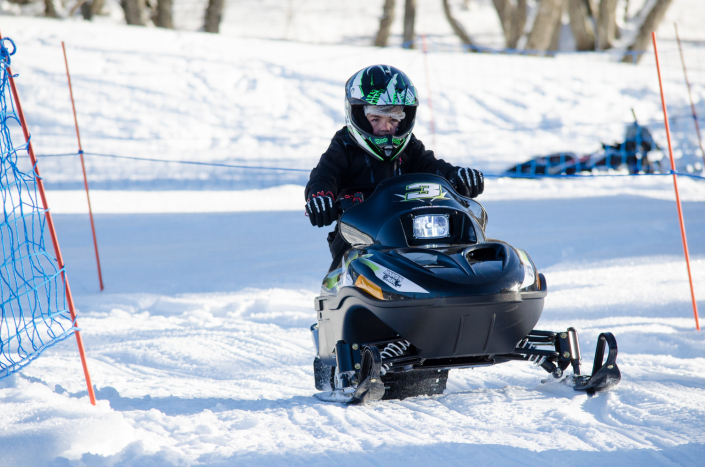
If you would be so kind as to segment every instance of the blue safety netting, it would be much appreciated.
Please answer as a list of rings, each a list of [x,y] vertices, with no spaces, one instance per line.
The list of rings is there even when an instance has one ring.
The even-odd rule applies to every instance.
[[[24,171],[18,165],[18,152],[26,152],[28,144],[13,146],[12,134],[21,135],[21,126],[11,92],[8,71],[11,56],[16,50],[14,43],[8,38],[0,40],[0,191],[4,207],[0,218],[0,247],[2,251],[2,262],[0,268],[0,379],[24,367],[49,347],[68,337],[76,330],[67,309],[66,288],[55,258],[47,252],[43,236],[46,220],[38,193],[36,176],[32,166],[26,167]]]

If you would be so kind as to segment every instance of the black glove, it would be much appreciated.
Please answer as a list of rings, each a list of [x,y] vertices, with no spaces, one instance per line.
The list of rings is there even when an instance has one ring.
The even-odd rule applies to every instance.
[[[332,197],[328,196],[316,196],[311,198],[307,201],[306,208],[306,212],[312,225],[320,227],[327,226],[337,220],[338,214],[338,209]]]
[[[481,171],[469,168],[456,168],[451,171],[450,180],[458,192],[460,194],[470,198],[474,198],[483,193],[484,189],[484,177]]]

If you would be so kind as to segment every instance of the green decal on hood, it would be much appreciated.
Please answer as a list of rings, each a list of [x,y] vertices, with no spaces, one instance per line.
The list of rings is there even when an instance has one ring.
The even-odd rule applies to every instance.
[[[326,289],[330,290],[334,288],[339,284],[340,280],[343,270],[342,268],[338,268],[327,275],[322,284]]]
[[[361,262],[367,266],[375,272],[380,269],[380,266],[373,262],[364,258],[360,258],[360,262]]]
[[[352,261],[359,258],[367,258],[372,257],[372,254],[368,254],[360,255],[358,250],[354,250],[352,251],[351,251],[346,259],[344,269],[347,269]]]
[[[449,199],[441,184],[423,183],[416,183],[407,186],[407,191],[405,195],[396,194],[405,201],[416,201],[432,199]]]

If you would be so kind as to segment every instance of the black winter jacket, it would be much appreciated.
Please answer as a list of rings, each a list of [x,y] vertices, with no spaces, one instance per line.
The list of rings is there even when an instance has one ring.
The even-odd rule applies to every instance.
[[[311,172],[305,191],[306,201],[313,195],[331,195],[335,199],[361,192],[368,198],[381,181],[397,175],[412,173],[434,173],[447,178],[455,167],[440,159],[436,159],[432,151],[425,149],[423,143],[412,134],[408,145],[394,162],[383,162],[365,152],[350,136],[346,126],[335,134],[328,149],[322,155],[317,165]]]

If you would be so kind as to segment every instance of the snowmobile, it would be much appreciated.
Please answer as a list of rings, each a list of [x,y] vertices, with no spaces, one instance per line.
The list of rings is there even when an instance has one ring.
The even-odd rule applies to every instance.
[[[317,397],[323,400],[356,403],[443,393],[450,369],[492,365],[517,360],[533,362],[558,379],[572,365],[574,389],[591,393],[607,389],[617,384],[621,377],[616,363],[617,343],[611,332],[600,333],[592,374],[581,375],[581,356],[577,331],[572,328],[559,332],[535,330],[547,292],[546,280],[526,252],[499,240],[486,238],[487,212],[478,202],[460,195],[447,179],[431,174],[409,174],[388,179],[380,183],[372,195],[361,203],[362,194],[341,200],[338,228],[351,247],[344,255],[340,265],[326,276],[314,304],[318,322],[310,327],[315,348],[314,372]]]
[[[593,153],[579,156],[572,152],[566,152],[556,153],[545,156],[537,156],[528,161],[518,164],[507,169],[506,174],[510,176],[540,176],[573,175],[598,171],[618,170],[625,167],[630,174],[645,173],[663,173],[661,162],[663,155],[662,150],[653,138],[648,128],[639,125],[635,118],[634,122],[626,127],[624,142],[610,145],[603,143],[601,149]]]

